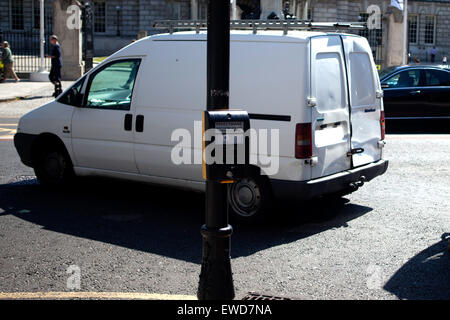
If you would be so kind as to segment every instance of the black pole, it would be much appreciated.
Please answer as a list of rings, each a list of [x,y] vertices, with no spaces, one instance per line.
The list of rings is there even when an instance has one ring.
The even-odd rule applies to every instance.
[[[201,230],[203,241],[203,255],[199,286],[197,294],[199,300],[231,300],[235,296],[232,276],[230,256],[230,240],[232,232],[232,228],[228,223],[227,185],[219,182],[206,180],[206,218]],[[230,16],[230,0],[208,0],[207,66],[207,111],[229,108],[229,80]]]

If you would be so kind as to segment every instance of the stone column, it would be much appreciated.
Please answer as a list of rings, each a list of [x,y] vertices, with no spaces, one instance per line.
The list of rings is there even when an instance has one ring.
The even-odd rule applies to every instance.
[[[81,9],[77,11],[71,11],[68,15],[67,10],[69,6],[78,4],[76,0],[54,0],[53,7],[53,24],[54,34],[57,35],[61,46],[63,60],[62,75],[63,80],[76,80],[84,74],[84,65],[82,61],[82,46],[81,23],[71,25],[69,29],[68,22],[69,19],[81,19]],[[79,27],[72,27],[75,25]]]
[[[261,0],[261,14],[260,19],[262,20],[266,20],[269,15],[273,12],[281,19],[284,19],[282,11],[283,7],[283,3],[282,0]]]
[[[191,20],[198,20],[198,0],[191,0]]]
[[[402,12],[395,8],[390,7],[387,11],[383,18],[383,24],[384,28],[383,37],[384,38],[383,45],[383,58],[384,62],[382,67],[385,68],[391,66],[402,65],[403,55],[403,21]]]

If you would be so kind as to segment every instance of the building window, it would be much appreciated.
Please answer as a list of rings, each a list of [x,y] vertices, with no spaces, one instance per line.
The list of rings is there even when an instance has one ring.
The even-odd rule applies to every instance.
[[[417,44],[418,42],[418,16],[416,15],[409,15],[408,18],[408,39],[410,44]]]
[[[33,28],[39,30],[40,28],[40,0],[33,0],[32,13],[33,14],[32,19],[32,24]],[[47,4],[46,6],[45,4],[44,11],[44,27],[46,31],[46,32],[50,33],[53,29],[53,17],[52,12]]]
[[[425,44],[429,44],[431,45],[435,43],[435,27],[436,17],[432,15],[428,15],[426,16],[425,17],[425,38],[424,40]]]
[[[16,30],[24,30],[24,9],[23,0],[11,0],[10,3],[11,29]]]
[[[106,3],[104,0],[102,1],[95,1],[94,6],[94,32],[101,33],[105,33],[106,31]]]
[[[180,2],[176,1],[168,1],[167,4],[167,18],[171,20],[177,20],[181,19],[181,6]]]
[[[198,7],[197,18],[200,20],[206,20],[207,18],[207,4],[205,0],[201,0],[199,1],[198,2]]]
[[[367,22],[368,18],[369,18],[369,14],[365,12],[363,12],[359,14],[359,21],[362,22]],[[359,31],[359,35],[364,37],[368,38],[369,34],[369,30],[366,28],[363,30]]]
[[[313,18],[313,10],[312,8],[308,8],[307,11],[307,20],[311,20],[312,22]]]
[[[382,44],[382,29],[375,29],[369,30],[367,27],[363,30],[359,30],[359,35],[364,37],[367,38],[371,47],[375,47]],[[359,14],[359,21],[362,22],[367,22],[368,18],[369,18],[369,14],[365,12],[363,12]]]
[[[38,0],[33,0],[33,28],[36,29],[40,29],[40,1]]]

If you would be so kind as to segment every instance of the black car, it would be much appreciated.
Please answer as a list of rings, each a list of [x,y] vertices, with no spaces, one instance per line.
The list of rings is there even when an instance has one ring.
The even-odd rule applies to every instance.
[[[391,67],[380,72],[380,79],[384,94],[384,102],[385,116],[387,120],[402,119],[450,119],[450,70],[447,66],[427,65],[405,65],[407,66]]]

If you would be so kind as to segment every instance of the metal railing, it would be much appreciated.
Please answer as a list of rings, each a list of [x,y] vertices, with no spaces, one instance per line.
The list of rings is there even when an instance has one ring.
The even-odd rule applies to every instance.
[[[40,37],[39,30],[33,31],[0,31],[0,42],[7,41],[10,45],[14,60],[14,68],[16,72],[33,72],[38,71],[40,64]],[[48,54],[51,46],[48,40],[50,33],[46,33],[45,38],[46,39],[45,46],[45,52]],[[44,66],[46,69],[50,69],[51,62],[50,59],[45,59]]]
[[[230,23],[230,29],[237,30],[251,30],[256,34],[258,30],[282,30],[285,35],[291,30],[303,30],[312,31],[316,30],[327,31],[337,31],[335,32],[350,30],[364,30],[366,27],[366,23],[360,22],[313,22],[305,20],[232,20]],[[157,29],[165,29],[172,33],[176,30],[180,30],[187,29],[194,30],[198,33],[202,30],[207,29],[207,20],[155,20],[152,26]]]

